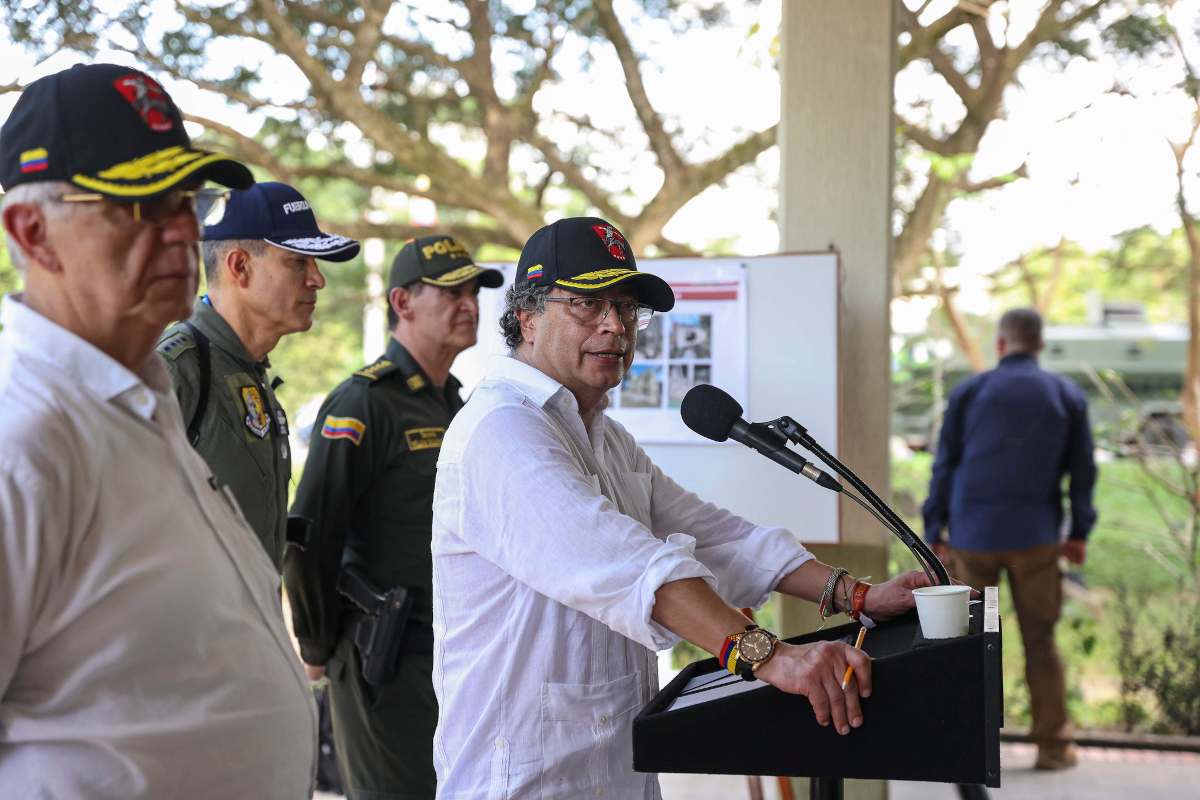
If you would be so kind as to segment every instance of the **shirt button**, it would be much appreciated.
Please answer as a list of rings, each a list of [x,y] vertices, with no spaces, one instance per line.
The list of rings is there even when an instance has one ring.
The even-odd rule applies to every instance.
[[[607,722],[607,717],[602,715],[599,719],[600,722],[603,723]]]
[[[502,748],[503,746],[503,740],[497,739],[499,740],[496,740],[495,744],[497,748]]]
[[[148,396],[145,391],[139,391],[135,395],[135,402],[141,405],[147,404],[148,400]]]
[[[603,789],[597,787],[596,791],[596,795],[600,796],[601,795],[603,794]]]

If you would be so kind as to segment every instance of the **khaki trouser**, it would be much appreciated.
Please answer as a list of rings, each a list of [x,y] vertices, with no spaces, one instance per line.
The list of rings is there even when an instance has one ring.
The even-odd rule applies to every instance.
[[[1032,724],[1031,737],[1040,749],[1048,751],[1061,750],[1073,739],[1073,732],[1067,717],[1064,673],[1054,636],[1054,627],[1060,615],[1062,603],[1061,575],[1058,564],[1060,545],[1053,543],[1027,549],[981,553],[950,548],[950,571],[954,577],[980,591],[986,586],[998,584],[1001,570],[1006,570],[1025,650],[1025,674],[1031,700]]]

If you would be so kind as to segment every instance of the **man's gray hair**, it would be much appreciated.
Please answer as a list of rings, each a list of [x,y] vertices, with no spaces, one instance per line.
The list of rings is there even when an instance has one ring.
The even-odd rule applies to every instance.
[[[11,205],[24,204],[38,206],[46,220],[66,216],[72,213],[71,205],[58,202],[62,196],[75,190],[74,185],[61,181],[41,181],[17,185],[0,197],[0,213]],[[19,273],[24,274],[28,264],[28,256],[9,236],[6,245],[10,261]]]
[[[544,313],[547,306],[546,299],[553,287],[549,285],[534,285],[524,282],[519,284],[515,283],[506,290],[505,299],[505,309],[500,319],[500,329],[507,347],[513,352],[524,341],[520,321],[516,314],[518,310],[531,311],[538,314]]]
[[[255,258],[265,255],[268,244],[264,239],[246,239],[244,240],[205,240],[201,242],[201,252],[207,286],[212,286],[219,282],[220,269],[229,251],[233,249],[240,249],[245,251]]]

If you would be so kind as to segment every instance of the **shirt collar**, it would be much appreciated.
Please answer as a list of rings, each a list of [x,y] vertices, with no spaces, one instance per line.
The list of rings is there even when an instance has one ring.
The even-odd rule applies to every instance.
[[[258,362],[251,357],[240,339],[220,313],[207,301],[206,295],[197,299],[192,316],[189,321],[219,347],[239,360],[264,369],[270,369],[269,359]]]
[[[23,301],[23,292],[6,296],[0,308],[0,324],[4,335],[16,350],[58,368],[87,389],[103,399],[123,406],[144,419],[150,420],[157,404],[156,391],[164,393],[170,389],[169,378],[152,351],[137,375],[97,347],[30,308]]]
[[[422,391],[433,386],[428,377],[415,359],[405,347],[394,337],[389,337],[388,343],[385,353],[385,359],[396,365],[403,376],[409,388],[414,392]],[[460,388],[462,384],[452,375],[448,375],[445,390],[453,390]]]
[[[1031,364],[1037,367],[1037,355],[1030,353],[1014,353],[1004,356],[999,362],[999,366],[1014,366],[1027,365]]]
[[[536,368],[508,355],[490,355],[487,365],[485,379],[507,383],[516,388],[540,407],[545,406],[549,400],[561,392],[567,392],[563,385]]]

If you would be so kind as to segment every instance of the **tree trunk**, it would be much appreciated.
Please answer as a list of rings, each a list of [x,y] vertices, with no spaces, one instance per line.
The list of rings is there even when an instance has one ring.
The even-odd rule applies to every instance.
[[[1179,205],[1179,211],[1189,246],[1188,287],[1189,340],[1182,400],[1184,422],[1194,441],[1200,438],[1200,235],[1197,231],[1195,219],[1186,210],[1181,191]]]

